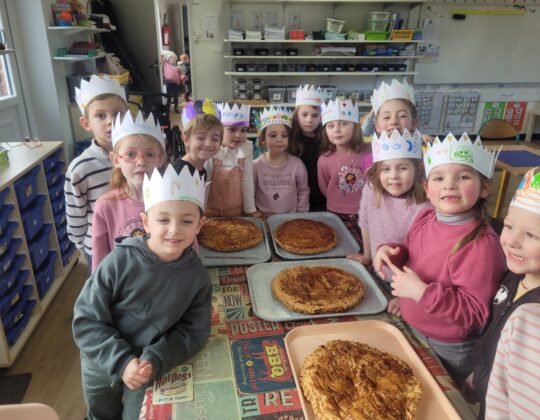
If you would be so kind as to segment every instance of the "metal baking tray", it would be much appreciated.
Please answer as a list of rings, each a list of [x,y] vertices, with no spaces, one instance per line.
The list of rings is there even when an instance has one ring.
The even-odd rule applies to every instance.
[[[247,270],[247,278],[252,307],[256,316],[269,321],[284,321],[321,318],[376,314],[386,309],[388,300],[363,265],[355,261],[341,258],[339,259],[311,260],[265,263],[254,265]],[[284,269],[297,266],[316,266],[325,265],[342,269],[360,278],[365,290],[365,295],[361,302],[346,312],[310,315],[292,311],[274,297],[271,290],[271,283],[273,278]]]
[[[268,216],[267,221],[274,246],[277,254],[284,259],[293,260],[328,258],[345,257],[349,254],[359,252],[360,246],[338,216],[329,212],[309,212],[307,213],[291,213]],[[280,247],[275,240],[273,232],[281,223],[295,219],[303,219],[314,220],[326,223],[333,228],[337,236],[337,246],[326,252],[315,254],[307,255],[291,253]]]
[[[199,241],[199,255],[205,267],[232,266],[241,266],[257,264],[268,261],[272,257],[265,225],[263,220],[253,217],[236,217],[256,224],[260,228],[263,233],[263,241],[255,247],[235,252],[222,252],[211,250],[202,246]]]
[[[394,355],[408,364],[422,385],[422,395],[419,409],[414,419],[423,420],[433,420],[460,419],[461,417],[448,399],[413,348],[399,329],[391,324],[377,320],[358,321],[301,326],[293,329],[287,334],[284,341],[295,380],[306,420],[315,420],[319,418],[313,413],[311,405],[304,397],[299,381],[299,373],[305,358],[320,346],[330,341],[339,339],[359,342],[367,344],[381,351]]]

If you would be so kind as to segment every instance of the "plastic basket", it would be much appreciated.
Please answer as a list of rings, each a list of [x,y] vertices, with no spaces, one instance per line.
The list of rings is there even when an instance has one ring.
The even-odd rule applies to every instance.
[[[401,40],[405,41],[412,40],[415,30],[413,29],[404,29],[400,30],[393,30],[391,35],[391,39],[394,40]]]
[[[102,76],[106,76],[110,79],[116,81],[120,84],[123,85],[128,84],[130,79],[130,75],[129,71],[125,71],[124,73],[118,74],[111,74],[99,73],[98,75]]]
[[[366,27],[367,31],[386,31],[390,22],[389,20],[367,20],[366,23]]]
[[[347,21],[333,19],[329,18],[326,18],[326,31],[329,32],[337,32],[337,33],[341,32],[346,22]]]
[[[384,31],[369,31],[365,32],[365,39],[368,40],[386,40],[388,36],[388,32]]]
[[[371,11],[373,12],[369,12],[367,19],[370,20],[386,20],[390,19],[391,16],[391,12],[377,11]]]

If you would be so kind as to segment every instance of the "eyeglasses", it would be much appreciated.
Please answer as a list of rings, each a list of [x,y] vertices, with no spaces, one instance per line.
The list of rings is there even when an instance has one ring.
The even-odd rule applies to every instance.
[[[137,152],[133,151],[129,151],[123,155],[118,155],[118,157],[122,159],[128,163],[133,163],[137,162],[142,157],[146,162],[151,163],[155,163],[161,157],[161,153],[153,151],[149,151],[142,153]]]

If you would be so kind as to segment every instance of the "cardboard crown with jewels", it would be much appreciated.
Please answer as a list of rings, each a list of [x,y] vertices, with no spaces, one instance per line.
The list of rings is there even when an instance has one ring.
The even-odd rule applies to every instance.
[[[178,200],[191,201],[204,210],[205,189],[206,185],[204,177],[201,177],[196,169],[192,176],[188,165],[183,166],[179,174],[170,163],[166,168],[162,175],[156,167],[151,176],[145,175],[143,183],[143,196],[145,209],[146,213],[150,208],[159,203],[165,201],[173,201]]]
[[[141,112],[139,111],[135,119],[133,119],[131,113],[127,112],[124,116],[118,115],[117,116],[113,123],[111,135],[113,148],[114,148],[117,142],[123,138],[129,135],[145,134],[154,138],[158,141],[165,151],[165,140],[164,135],[158,122],[153,117],[151,112],[145,120]]]
[[[290,128],[292,125],[292,113],[285,108],[277,107],[278,108],[271,107],[269,108],[264,108],[262,112],[258,116],[256,119],[257,129],[258,127],[259,132],[268,126],[275,124],[284,124]]]
[[[127,102],[124,88],[117,82],[105,76],[101,77],[93,74],[89,81],[81,80],[80,86],[79,88],[75,87],[75,98],[81,112],[83,115],[87,105],[95,98],[101,95],[110,94],[118,96]]]
[[[198,100],[194,102],[189,101],[183,109],[181,120],[183,129],[186,129],[190,121],[198,115],[201,114],[206,114],[215,116],[217,119],[218,115],[218,111],[216,105],[208,97],[203,100]]]
[[[311,106],[320,107],[324,103],[326,95],[324,90],[322,90],[320,86],[314,87],[316,86],[306,84],[306,85],[298,87],[296,91],[295,106],[307,105]]]
[[[422,159],[422,137],[420,132],[416,130],[412,134],[406,129],[401,133],[396,128],[389,136],[385,130],[380,136],[374,133],[372,140],[372,144],[373,162],[385,161],[385,160],[406,158],[415,159]]]
[[[242,104],[239,106],[235,103],[231,108],[228,103],[218,103],[216,106],[219,112],[219,116],[220,120],[224,126],[249,126],[250,118],[250,106]]]
[[[406,81],[401,82],[395,79],[389,84],[382,82],[378,88],[374,89],[373,94],[371,97],[371,102],[374,113],[376,114],[384,102],[393,99],[404,99],[409,101],[414,104],[415,102],[413,87]]]
[[[452,163],[464,164],[473,168],[488,178],[492,177],[498,155],[500,150],[489,150],[483,146],[480,137],[477,137],[473,143],[466,132],[458,139],[450,132],[441,142],[437,136],[432,144],[428,144],[427,149],[424,155],[424,164],[427,177],[433,168],[443,164]]]
[[[343,100],[338,99],[334,100],[330,100],[327,104],[323,103],[321,107],[322,124],[324,125],[329,122],[339,120],[349,121],[357,123],[359,122],[359,113],[357,105],[350,100]]]
[[[536,167],[529,170],[524,176],[509,206],[516,206],[540,215],[540,167]]]

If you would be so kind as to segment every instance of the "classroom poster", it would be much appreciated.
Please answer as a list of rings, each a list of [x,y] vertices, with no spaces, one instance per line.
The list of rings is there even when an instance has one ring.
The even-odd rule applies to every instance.
[[[505,120],[511,123],[518,132],[521,130],[523,124],[526,111],[527,107],[527,102],[507,102],[504,117]]]
[[[482,126],[486,122],[493,119],[503,119],[504,112],[506,103],[504,102],[486,102],[484,107],[484,111],[482,121]]]

